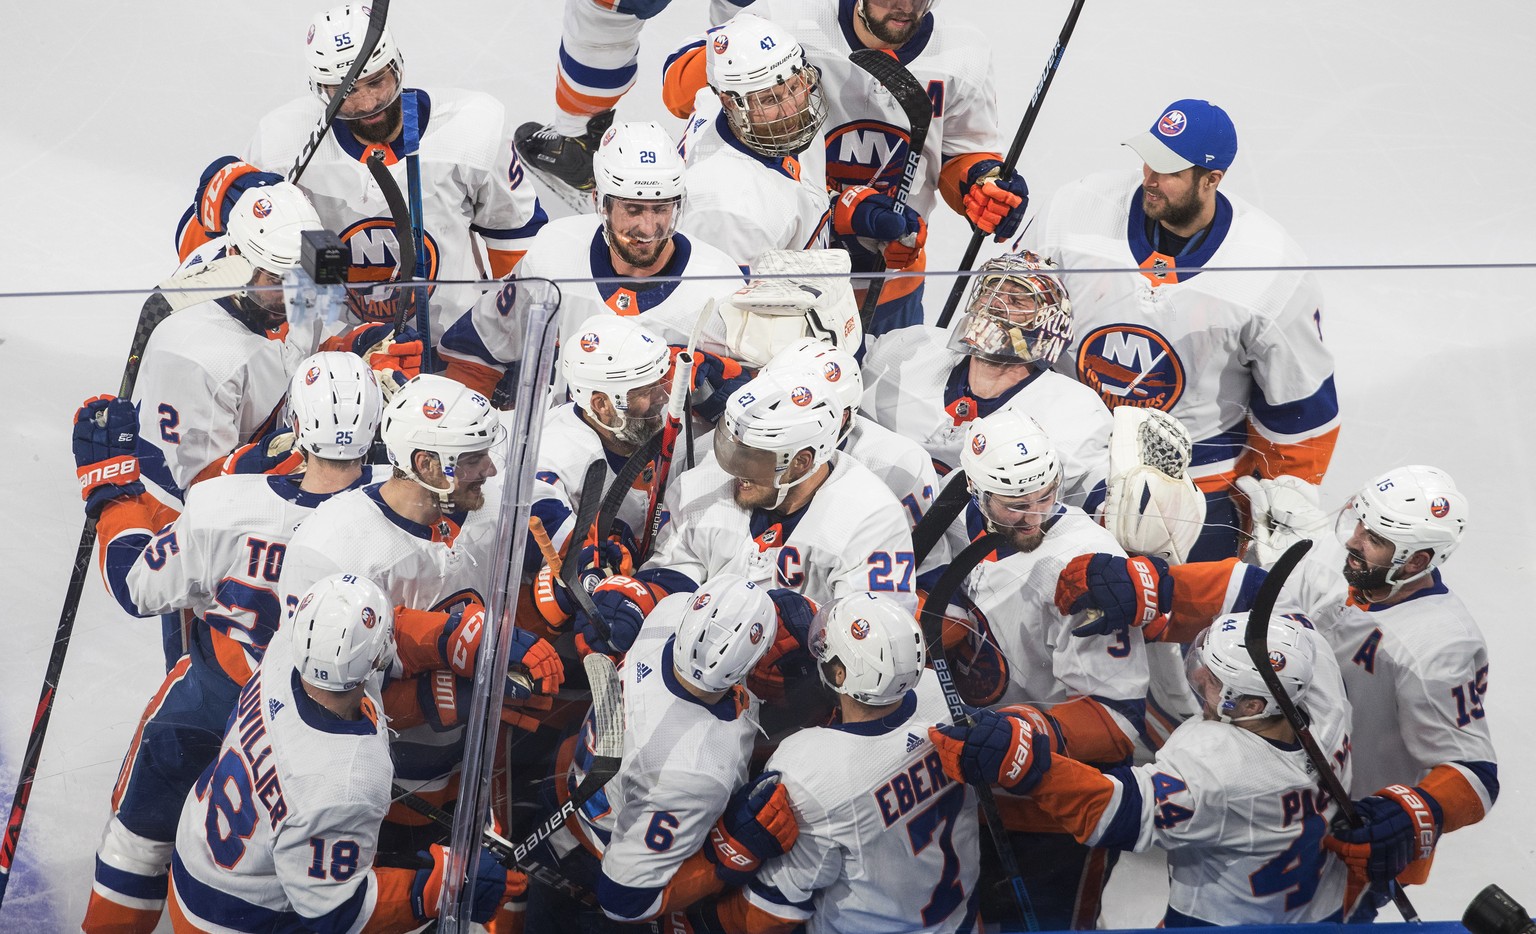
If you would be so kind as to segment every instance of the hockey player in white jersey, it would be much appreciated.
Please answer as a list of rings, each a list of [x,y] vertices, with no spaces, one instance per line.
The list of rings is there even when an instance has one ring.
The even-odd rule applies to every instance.
[[[284,615],[275,590],[289,538],[306,516],[334,493],[371,483],[373,470],[362,464],[379,422],[383,399],[370,370],[353,354],[322,353],[305,360],[290,386],[287,425],[295,430],[296,447],[305,461],[302,473],[284,476],[224,476],[196,485],[179,517],[142,492],[132,497],[124,484],[90,491],[99,504],[109,494],[97,522],[103,576],[109,590],[128,613],[142,617],[185,609],[194,613],[187,655],[178,661],[150,701],[126,757],[112,797],[113,813],[98,852],[94,884],[83,927],[85,931],[147,932],[154,929],[161,913],[177,819],[186,794],[218,749],[230,710]],[[132,410],[126,401],[97,399],[84,406],[77,417],[76,448],[84,472],[111,460],[110,448],[132,457]]]
[[[790,371],[760,374],[732,395],[713,435],[713,454],[676,478],[667,491],[665,512],[656,550],[643,568],[630,575],[613,575],[599,584],[592,597],[611,632],[606,636],[582,613],[575,622],[589,646],[600,651],[624,651],[633,640],[646,614],[663,595],[691,591],[721,573],[735,573],[766,587],[794,591],[815,605],[857,591],[883,592],[911,611],[916,605],[911,535],[905,511],[879,480],[854,458],[835,450],[844,410],[819,373]]]
[[[1439,568],[1460,543],[1468,517],[1467,501],[1444,471],[1417,465],[1390,470],[1366,483],[1336,519],[1340,551],[1325,532],[1329,519],[1316,506],[1310,485],[1293,476],[1244,484],[1256,507],[1254,552],[1270,562],[1301,537],[1320,541],[1287,582],[1281,596],[1284,605],[1305,612],[1328,642],[1343,674],[1356,717],[1353,795],[1369,795],[1357,805],[1367,825],[1329,840],[1379,890],[1391,878],[1413,884],[1425,880],[1438,835],[1482,820],[1499,795],[1498,767],[1483,703],[1488,684],[1486,642],[1466,607],[1444,582]],[[1166,639],[1186,642],[1215,608],[1245,609],[1265,576],[1263,569],[1229,560],[1174,566],[1170,577],[1178,582]],[[1362,911],[1371,915],[1382,901],[1374,892]],[[1094,606],[1109,605],[1107,592],[1089,598]],[[1116,572],[1122,588],[1128,575]]]
[[[1124,269],[1124,274],[1063,274],[1074,301],[1075,336],[1055,365],[1098,393],[1106,405],[1161,408],[1183,422],[1196,444],[1191,472],[1208,501],[1205,532],[1191,553],[1193,561],[1214,560],[1237,554],[1240,518],[1232,487],[1234,477],[1291,475],[1319,484],[1330,461],[1340,422],[1331,355],[1322,339],[1320,291],[1312,273],[1290,270],[1308,265],[1299,248],[1274,220],[1246,202],[1217,191],[1237,155],[1237,134],[1225,110],[1200,99],[1171,103],[1150,129],[1126,142],[1144,162],[1140,177],[1119,172],[1095,175],[1063,187],[1024,238],[1030,248],[1073,269]],[[1204,274],[1205,266],[1270,268],[1270,272]]]
[[[865,360],[865,413],[887,428],[918,441],[928,450],[941,476],[958,466],[968,424],[975,418],[1006,410],[1022,411],[1039,422],[1051,438],[1063,471],[1060,500],[1092,513],[1102,498],[1101,485],[1107,477],[1110,417],[1093,392],[1050,369],[1073,335],[1073,305],[1053,264],[1030,253],[1016,253],[988,260],[977,274],[960,317],[948,333],[928,326],[906,328],[877,340]]]
[[[688,164],[689,196],[682,227],[722,249],[747,271],[764,251],[774,249],[813,249],[827,246],[831,216],[820,130],[827,113],[818,74],[807,63],[802,48],[786,30],[748,13],[709,33],[706,60],[708,87],[698,90],[681,146]]]
[[[393,657],[393,617],[389,598],[374,583],[352,574],[324,578],[301,597],[294,616],[278,635],[258,672],[242,689],[218,755],[185,798],[172,859],[171,916],[176,932],[298,929],[336,931],[406,932],[435,918],[448,852],[433,846],[420,870],[374,866],[379,824],[391,802],[392,769],[386,725],[380,715],[379,679]],[[526,880],[482,852],[472,859],[473,921],[493,921],[506,902],[526,892]]]
[[[909,438],[898,434],[861,414],[860,403],[864,393],[861,369],[852,353],[814,337],[803,337],[776,355],[766,370],[798,370],[819,374],[844,408],[837,446],[868,468],[882,481],[907,511],[910,523],[915,524],[931,504],[938,481],[932,461],[921,445]]]
[[[1086,620],[1058,614],[1054,599],[1059,575],[1076,556],[1104,552],[1123,553],[1110,533],[1078,508],[1057,501],[1063,473],[1051,439],[1032,418],[1012,407],[969,422],[961,462],[972,498],[965,514],[968,538],[990,531],[1001,533],[1006,541],[971,571],[955,601],[964,612],[952,612],[994,643],[1002,658],[997,664],[1006,684],[973,687],[985,700],[1038,705],[1055,750],[1107,768],[1129,763],[1143,729],[1148,681],[1147,652],[1138,630],[1091,638],[1073,638],[1072,629]],[[1114,860],[1105,850],[1087,848],[1003,799],[1003,820],[1044,929],[1093,927]],[[1008,901],[992,902],[984,893],[981,908],[988,917],[1013,911]],[[991,850],[984,854],[983,879],[996,876]]]
[[[767,862],[749,886],[696,913],[702,930],[762,934],[788,932],[804,923],[806,931],[875,934],[974,931],[977,918],[978,821],[974,789],[946,776],[927,729],[949,718],[937,676],[926,670],[923,637],[909,609],[884,596],[855,592],[821,609],[811,627],[810,644],[823,683],[838,694],[840,717],[833,724],[806,729],[784,740],[766,766],[779,773],[799,823],[799,839],[784,856]]]
[[[572,340],[580,324],[596,313],[638,316],[669,344],[687,345],[706,303],[741,286],[741,273],[731,258],[712,245],[676,231],[685,191],[684,167],[667,132],[654,122],[616,125],[605,134],[595,162],[597,214],[562,218],[547,225],[519,269],[519,276],[561,280],[560,341]],[[504,312],[518,288],[514,279],[500,294],[490,293],[445,337],[446,373],[488,396],[512,362],[521,359],[521,335],[509,330]],[[706,321],[697,347],[713,355],[725,352],[723,328],[713,316]]]
[[[434,92],[404,87],[404,56],[387,26],[352,90],[300,180],[327,227],[341,237],[350,261],[349,278],[353,283],[379,283],[374,289],[349,291],[349,306],[358,323],[392,322],[397,301],[410,301],[406,294],[384,286],[403,272],[423,280],[459,280],[433,286],[427,299],[433,343],[474,304],[480,293],[472,280],[503,277],[511,272],[547,220],[507,134],[503,104],[479,91],[443,89]],[[283,106],[263,117],[245,156],[247,165],[271,172],[286,172],[292,166],[354,60],[369,20],[369,7],[353,1],[321,12],[309,25],[304,50],[312,93]],[[401,191],[412,196],[407,167],[414,162],[419,176],[421,244],[416,251],[420,270],[398,270],[399,236],[384,198],[367,169],[366,159],[378,149]],[[241,167],[232,164],[225,175],[236,175]]]
[[[1027,207],[1027,187],[1019,173],[1001,177],[1003,143],[997,127],[997,107],[988,40],[978,28],[950,20],[941,22],[926,0],[756,0],[750,11],[789,30],[806,50],[810,64],[819,70],[829,112],[824,131],[828,187],[843,192],[865,185],[884,195],[894,194],[902,179],[910,135],[906,114],[870,74],[848,61],[851,52],[863,48],[886,50],[895,55],[933,99],[933,115],[907,204],[919,216],[930,217],[940,197],[979,229],[1003,239],[1014,234]],[[710,53],[709,36],[694,40],[668,60],[665,101],[674,115],[685,118],[706,75],[696,61]],[[921,323],[921,277],[890,279],[885,286],[872,334]],[[856,270],[868,270],[874,253],[864,252],[854,260]],[[910,272],[925,269],[927,258],[921,256],[907,267]]]
[[[775,606],[764,589],[736,575],[720,575],[694,593],[674,594],[658,603],[626,657],[623,670],[625,731],[622,766],[602,792],[578,811],[576,826],[582,848],[564,862],[584,864],[575,875],[592,877],[600,906],[611,920],[633,923],[679,912],[728,885],[742,884],[764,860],[781,854],[793,843],[798,830],[785,792],[770,774],[748,784],[748,767],[759,726],[759,701],[743,684],[776,636]],[[587,774],[586,740],[577,737],[571,768],[558,779],[567,789],[576,789]]]
[[[1154,845],[1168,850],[1169,902],[1162,924],[1167,927],[1255,924],[1338,922],[1347,917],[1347,871],[1321,844],[1340,805],[1320,791],[1316,771],[1250,658],[1243,643],[1247,613],[1219,617],[1189,658],[1191,687],[1203,698],[1203,717],[1180,725],[1151,764],[1102,772],[1034,740],[1047,726],[1039,712],[1031,707],[979,712],[975,725],[940,726],[932,731],[950,777],[976,782],[988,775],[984,763],[1002,760],[1020,765],[1030,778],[1014,788],[1085,844],[1140,852]],[[1308,713],[1315,742],[1346,784],[1358,750],[1351,754],[1350,705],[1336,664],[1323,639],[1303,622],[1277,616],[1268,623],[1269,658],[1289,696]]]
[[[297,186],[281,184],[247,190],[229,212],[228,248],[253,264],[252,289],[189,307],[164,320],[149,337],[133,399],[138,410],[141,476],[150,493],[165,504],[178,509],[192,484],[222,471],[226,457],[241,446],[280,428],[282,403],[292,371],[315,347],[292,346],[282,338],[286,307],[280,286],[282,274],[299,266],[302,231],[323,229],[315,210]]]

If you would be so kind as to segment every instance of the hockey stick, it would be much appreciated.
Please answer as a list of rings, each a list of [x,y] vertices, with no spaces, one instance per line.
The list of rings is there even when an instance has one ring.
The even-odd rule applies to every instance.
[[[397,285],[403,286],[411,281],[416,267],[416,254],[411,229],[411,216],[398,185],[384,163],[384,151],[375,148],[366,159],[367,169],[384,196],[394,225],[399,256]],[[415,296],[413,291],[403,297],[395,296],[394,334],[398,336],[404,329],[407,309],[415,304]]]
[[[673,379],[661,435],[660,449],[655,460],[655,470],[648,496],[647,510],[637,560],[642,562],[649,557],[662,521],[664,495],[675,453],[677,439],[685,420],[692,417],[689,404],[696,362],[694,352],[705,322],[716,306],[712,297],[703,307],[685,349],[675,356],[673,364]],[[691,460],[691,442],[688,454]]]
[[[97,515],[88,514],[83,523],[32,726],[29,732],[0,849],[0,905],[4,899],[49,723],[83,588],[95,548]],[[131,399],[150,335],[162,320],[181,308],[233,293],[250,282],[252,267],[244,257],[230,256],[195,266],[162,282],[141,306],[117,394],[119,399]]]
[[[1260,586],[1251,608],[1244,635],[1245,647],[1264,683],[1298,738],[1324,789],[1339,805],[1341,816],[1351,828],[1359,828],[1363,823],[1354,804],[1331,764],[1311,733],[1306,715],[1301,712],[1290,697],[1271,663],[1268,645],[1268,628],[1275,604],[1286,579],[1312,546],[1312,541],[1304,539],[1292,545],[1275,563]],[[1391,899],[1406,922],[1420,922],[1419,917],[1401,886],[1394,882],[1390,886]]]
[[[529,858],[531,852],[564,825],[567,819],[596,794],[615,776],[621,765],[625,726],[620,679],[612,659],[600,653],[591,653],[582,660],[592,693],[593,734],[592,738],[593,760],[585,778],[565,802],[520,843],[512,843],[511,858],[517,865]]]
[[[606,642],[611,636],[611,629],[595,604],[583,581],[580,554],[593,530],[595,520],[600,504],[603,477],[607,470],[606,459],[601,457],[589,466],[583,480],[581,504],[576,514],[574,526],[567,541],[565,560],[559,579],[572,598],[592,622],[600,637]]]
[[[416,280],[424,280],[428,277],[419,158],[419,129],[416,91],[412,90],[402,93],[402,138],[407,171],[410,229],[414,257],[413,272]],[[417,328],[422,336],[422,372],[434,371],[429,305],[425,289],[420,288],[412,291],[411,296]]]
[[[1006,540],[999,533],[988,532],[973,541],[949,564],[927,596],[919,616],[921,629],[928,646],[930,661],[939,681],[952,723],[972,723],[949,668],[943,641],[944,611],[971,571]],[[990,783],[976,785],[977,797],[999,859],[1000,867],[1010,883],[1013,895],[1027,929],[1033,932],[1041,929],[1018,867],[1017,859],[1003,824]]]
[[[1036,87],[1028,107],[1000,169],[1000,175],[1005,178],[1011,176],[1015,169],[1023,147],[1037,118],[1045,97],[1061,61],[1086,0],[1075,0],[1059,36],[1048,58],[1045,69]],[[947,328],[969,279],[964,273],[970,270],[977,257],[986,234],[978,229],[973,232],[958,268],[963,274],[956,277],[937,322],[939,329]]]
[[[657,431],[629,457],[604,494],[596,520],[598,540],[605,540],[611,537],[617,519],[617,515],[630,491],[647,466],[651,465],[661,449],[662,433]]]
[[[971,499],[963,468],[951,472],[946,486],[913,528],[912,537],[913,543],[914,567],[918,569]]]
[[[904,214],[931,122],[934,104],[926,91],[892,53],[872,49],[859,49],[850,54],[850,60],[877,80],[893,97],[906,115],[909,126],[908,152],[901,179],[894,196],[894,213]],[[885,282],[885,266],[883,254],[877,253],[873,273],[878,274],[869,283],[860,313],[862,327],[868,334]]]
[[[696,367],[695,351],[707,321],[714,312],[718,301],[712,297],[706,302],[697,318],[686,349],[691,360],[691,366]],[[683,423],[685,439],[686,461],[687,469],[695,468],[693,421],[690,409]],[[688,381],[691,387],[692,371],[688,375]],[[677,382],[674,377],[674,387]]]
[[[332,94],[321,121],[311,132],[287,177],[287,181],[297,183],[330,130],[345,99],[352,91],[358,78],[381,38],[385,27],[389,4],[389,0],[371,0],[368,25],[357,55],[340,83]]]

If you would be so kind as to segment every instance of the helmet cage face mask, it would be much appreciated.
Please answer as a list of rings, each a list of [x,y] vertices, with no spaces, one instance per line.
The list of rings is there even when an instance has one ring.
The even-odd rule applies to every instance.
[[[724,90],[724,111],[734,133],[742,143],[762,155],[776,158],[796,155],[810,146],[819,134],[828,114],[818,69],[805,63],[803,53],[798,63],[790,67],[788,75],[768,86],[748,91]]]

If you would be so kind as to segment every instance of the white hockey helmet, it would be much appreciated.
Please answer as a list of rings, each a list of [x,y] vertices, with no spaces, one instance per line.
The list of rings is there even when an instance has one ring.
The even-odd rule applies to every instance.
[[[288,398],[296,445],[301,450],[325,460],[350,461],[366,456],[378,431],[384,403],[374,372],[360,357],[350,352],[319,352],[301,362],[289,386]]]
[[[278,276],[299,266],[301,255],[301,232],[309,230],[322,230],[323,226],[315,210],[301,189],[289,182],[281,182],[273,185],[246,189],[231,210],[227,226],[227,234],[232,242],[253,266]]]
[[[336,574],[318,581],[300,600],[292,620],[294,666],[303,681],[321,689],[340,692],[352,690],[389,666],[394,656],[393,625],[393,605],[383,591],[370,580],[350,574]]]
[[[1015,408],[1009,407],[969,422],[961,454],[961,464],[973,494],[985,493],[1013,497],[1026,495],[1044,490],[1057,483],[1061,477],[1060,461],[1047,434],[1033,418]]]
[[[331,103],[328,89],[339,86],[355,61],[357,50],[366,35],[372,7],[365,3],[350,2],[319,13],[311,23],[306,36],[305,56],[310,68],[309,82],[312,91],[326,104]],[[392,68],[395,74],[397,98],[403,85],[403,57],[387,25],[356,80],[360,82],[383,70]],[[393,103],[392,97],[383,106]]]
[[[996,363],[1037,363],[1050,368],[1073,337],[1072,305],[1062,282],[1051,271],[1056,265],[1028,251],[997,256],[983,264],[970,290],[964,311],[951,332],[948,349]]]
[[[752,264],[753,280],[719,305],[719,313],[726,328],[726,343],[732,357],[747,366],[759,368],[767,365],[778,353],[804,337],[819,338],[853,355],[863,345],[864,335],[850,279],[851,259],[844,249],[764,251]]]
[[[863,394],[862,372],[859,363],[852,355],[818,338],[803,336],[776,354],[765,369],[777,372],[809,372],[820,376],[844,410],[844,419],[839,435],[839,442],[851,431]]]
[[[615,435],[623,437],[628,420],[629,392],[655,383],[664,378],[671,368],[670,348],[665,342],[642,325],[638,318],[601,313],[584,320],[560,349],[561,372],[577,405],[591,413],[594,392],[604,394],[613,405],[618,421],[609,427]],[[625,437],[629,441],[645,440]]]
[[[1414,577],[1391,580],[1394,590],[1442,565],[1460,543],[1469,517],[1468,502],[1447,473],[1433,466],[1411,465],[1392,470],[1366,483],[1344,508],[1340,519],[1347,520],[1348,528],[1340,528],[1340,537],[1347,540],[1356,519],[1371,532],[1393,544],[1395,548],[1391,561],[1392,568],[1399,568],[1416,552],[1427,549],[1431,554],[1425,569]]]
[[[762,372],[735,392],[729,400],[714,433],[714,450],[721,467],[731,474],[744,477],[743,465],[754,458],[754,451],[773,454],[774,486],[779,492],[773,509],[780,505],[790,489],[813,474],[816,468],[828,461],[836,447],[842,421],[842,406],[822,379],[810,372]],[[811,467],[794,479],[784,482],[783,475],[798,452],[808,449],[814,454]]]
[[[808,643],[824,685],[867,705],[880,706],[896,703],[917,683],[926,664],[924,637],[914,616],[899,604],[887,597],[868,592],[855,592],[822,606],[813,619],[808,631]],[[845,676],[840,686],[830,682],[826,666],[834,660],[845,668]]]
[[[791,33],[754,14],[741,13],[707,37],[706,75],[709,86],[723,98],[722,105],[735,135],[743,144],[762,155],[777,158],[801,153],[816,140],[827,115],[818,69],[809,65],[804,50]]]
[[[392,465],[425,488],[444,498],[451,496],[456,487],[456,466],[461,455],[489,450],[505,438],[499,416],[486,397],[454,380],[439,375],[421,374],[410,380],[396,392],[385,409],[381,425],[381,436]],[[443,488],[429,486],[413,469],[413,454],[417,451],[431,452],[438,457],[449,486]]]
[[[711,579],[690,596],[674,638],[673,665],[678,676],[704,692],[723,692],[742,682],[763,656],[776,637],[777,622],[774,604],[762,587],[736,574],[722,574]]]
[[[683,159],[678,155],[677,145],[663,127],[654,122],[627,122],[613,125],[602,136],[599,148],[593,157],[595,188],[600,207],[608,197],[641,201],[680,201],[685,192]]]
[[[1195,673],[1203,666],[1221,686],[1217,709],[1212,712],[1222,721],[1232,723],[1280,715],[1282,711],[1246,650],[1245,631],[1250,614],[1243,612],[1221,616],[1209,627],[1197,651],[1190,653],[1187,663],[1192,687],[1204,704],[1205,695]],[[1267,635],[1270,663],[1290,699],[1299,705],[1312,679],[1316,652],[1314,643],[1293,618],[1276,615],[1269,620]],[[1265,699],[1266,703],[1262,712],[1245,717],[1234,716],[1239,700],[1249,696]]]

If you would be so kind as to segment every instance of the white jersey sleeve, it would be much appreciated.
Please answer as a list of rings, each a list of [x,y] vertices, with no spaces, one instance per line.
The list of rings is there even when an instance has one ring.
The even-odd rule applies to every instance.
[[[932,503],[939,484],[933,461],[919,444],[859,414],[855,414],[852,427],[841,448],[877,476],[908,513],[909,522],[914,526]]]

